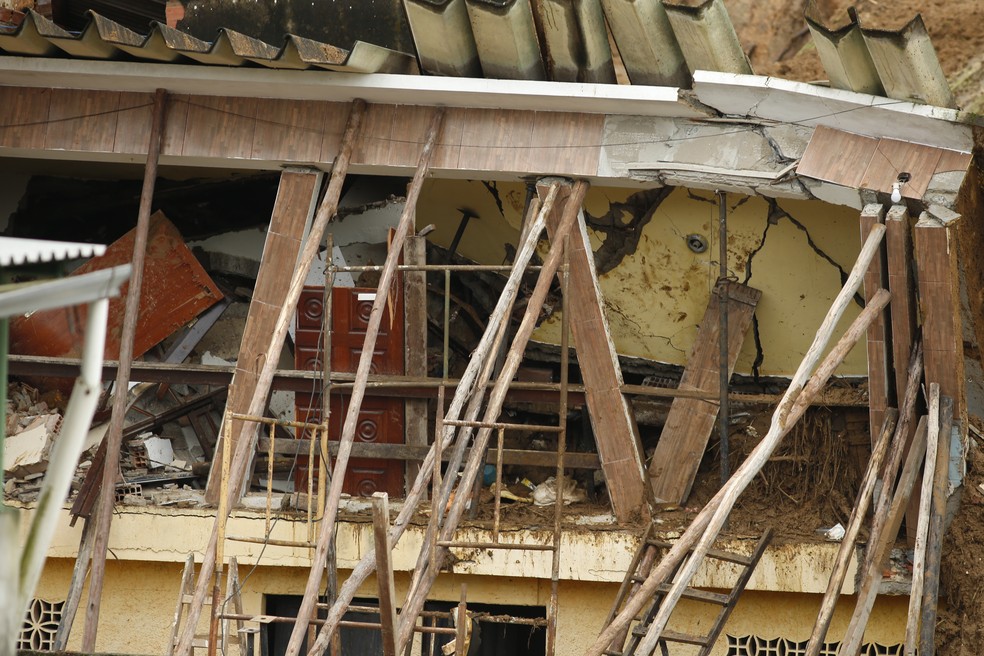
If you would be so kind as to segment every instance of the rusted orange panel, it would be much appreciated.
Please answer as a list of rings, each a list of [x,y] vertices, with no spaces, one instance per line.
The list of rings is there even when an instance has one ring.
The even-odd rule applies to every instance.
[[[160,211],[151,216],[133,356],[138,357],[179,329],[222,298],[222,294],[188,248],[178,230]],[[85,323],[85,306],[39,312],[12,320],[10,330],[10,348],[12,353],[30,355],[78,357],[81,353],[83,330]],[[132,260],[135,231],[131,230],[107,248],[105,255],[89,261],[70,275],[76,275],[128,263]],[[105,359],[118,359],[123,322],[126,290],[124,286],[121,296],[110,301]]]

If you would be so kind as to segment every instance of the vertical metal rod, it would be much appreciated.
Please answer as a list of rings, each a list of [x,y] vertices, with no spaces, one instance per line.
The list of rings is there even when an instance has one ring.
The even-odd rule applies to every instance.
[[[719,258],[720,272],[717,287],[719,294],[719,315],[720,319],[719,342],[719,392],[720,476],[722,487],[730,477],[729,448],[729,408],[728,391],[729,379],[728,290],[726,283],[728,278],[727,217],[726,192],[718,191],[719,211]]]
[[[306,466],[307,480],[307,502],[306,506],[307,534],[307,539],[309,543],[313,543],[315,536],[313,518],[314,496],[314,484],[315,448],[317,441],[317,432],[315,429],[310,435],[308,454],[308,461]]]
[[[546,656],[554,656],[556,652],[557,618],[559,610],[559,580],[561,537],[561,524],[563,503],[564,477],[564,459],[566,452],[569,374],[569,346],[570,326],[569,307],[567,303],[569,285],[570,247],[570,235],[564,239],[564,257],[561,278],[562,303],[560,385],[559,425],[561,430],[557,436],[557,470],[555,476],[557,491],[554,520],[553,547],[551,569],[551,592],[547,619]]]
[[[499,538],[500,518],[502,483],[502,464],[503,456],[504,428],[499,427],[497,434],[496,471],[495,492],[494,520],[493,529],[493,542],[498,544]]]
[[[433,537],[432,544],[423,545],[422,549],[430,549],[430,566],[435,567],[437,546],[436,542],[440,526],[440,520],[443,515],[444,510],[434,505],[440,503],[440,492],[442,484],[441,473],[443,450],[443,442],[445,410],[445,387],[443,383],[438,389],[438,397],[436,415],[436,428],[434,445],[436,450],[433,465],[431,500],[431,512],[437,526]]]
[[[271,423],[269,427],[269,438],[267,477],[268,477],[266,489],[267,493],[265,520],[265,536],[269,539],[272,526],[271,522],[272,508],[272,495],[274,472],[275,444],[276,425]]]
[[[163,141],[167,99],[167,93],[163,88],[155,92],[153,112],[147,157],[134,236],[132,271],[125,303],[123,324],[118,357],[119,363],[115,384],[115,394],[109,428],[105,437],[106,449],[99,493],[98,515],[94,517],[97,527],[91,561],[88,599],[81,652],[95,653],[98,623],[111,524],[113,515],[116,482],[119,471],[120,451],[132,362],[133,341],[135,337],[152,205],[158,169],[160,149]]]
[[[450,270],[445,270],[444,301],[444,315],[443,338],[443,378],[447,381],[449,374],[449,336],[450,314]]]

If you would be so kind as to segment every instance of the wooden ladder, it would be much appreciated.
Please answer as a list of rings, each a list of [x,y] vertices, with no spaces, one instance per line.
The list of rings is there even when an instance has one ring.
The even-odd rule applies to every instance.
[[[194,554],[189,554],[184,568],[166,656],[173,656],[180,636],[183,621],[187,619],[187,611],[193,600],[195,577],[195,569]],[[226,603],[231,603],[235,616],[242,617],[243,611],[237,562],[235,557],[230,557],[226,578]],[[230,620],[221,619],[222,607],[212,608],[210,618],[219,612],[221,630],[217,640],[219,648],[224,655],[230,642],[229,636]],[[239,647],[239,653],[244,656],[247,652],[247,637],[244,632],[244,623],[242,619],[236,619],[237,637],[234,641]],[[209,649],[209,634],[195,634],[191,649],[207,650],[210,654],[215,652]],[[212,607],[212,598],[206,597],[203,605]]]
[[[760,559],[772,538],[772,528],[765,530],[750,556],[721,550],[709,550],[706,558],[738,564],[742,568],[740,575],[729,593],[718,593],[687,587],[682,596],[693,601],[719,606],[720,610],[709,632],[702,636],[667,630],[662,632],[659,644],[663,656],[668,656],[667,643],[674,642],[702,647],[697,656],[709,656],[729,617]],[[672,543],[656,539],[654,528],[652,524],[644,536],[622,583],[606,624],[612,620],[647,577],[655,564],[657,551],[671,547]],[[671,584],[663,583],[630,632],[627,646],[622,648],[626,636],[616,640],[604,653],[608,656],[635,656],[637,647],[660,609],[664,595],[670,590]]]

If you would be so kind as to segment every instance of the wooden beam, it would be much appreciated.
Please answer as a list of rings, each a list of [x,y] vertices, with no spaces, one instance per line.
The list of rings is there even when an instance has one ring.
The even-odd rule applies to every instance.
[[[585,390],[586,401],[614,512],[618,521],[624,522],[639,514],[649,496],[644,466],[645,460],[633,411],[621,392],[622,374],[604,310],[604,302],[583,214],[579,212],[577,222],[570,234],[569,284],[565,307],[570,313],[570,324]],[[548,235],[554,240],[561,218],[560,213],[553,213],[547,220]],[[548,189],[542,184],[536,189],[542,197]]]
[[[413,179],[408,190],[405,206],[390,246],[365,331],[364,347],[360,355],[354,386],[341,431],[339,452],[333,469],[317,542],[312,559],[312,565],[297,619],[286,649],[287,656],[297,656],[307,628],[307,618],[314,612],[320,583],[330,541],[334,539],[335,525],[342,488],[352,446],[358,426],[363,399],[384,309],[402,252],[404,242],[414,221],[416,204],[425,179],[428,175],[435,147],[443,126],[445,112],[440,108],[434,111]]]
[[[167,92],[159,88],[155,95],[148,152],[138,212],[133,249],[132,271],[127,293],[119,354],[120,365],[117,374],[110,424],[105,437],[107,448],[104,462],[91,558],[88,599],[82,645],[82,650],[92,654],[95,650],[100,604],[105,572],[105,563],[114,506],[122,437],[122,429],[127,407],[130,371],[139,307],[151,211],[166,118]]]
[[[954,421],[967,427],[967,407],[964,380],[963,327],[959,294],[958,251],[956,247],[958,220],[945,222],[923,211],[913,230],[913,238],[918,284],[919,306],[925,352],[926,380],[939,382],[942,395],[952,397],[954,404]]]
[[[892,360],[897,394],[901,394],[907,385],[907,368],[901,365],[908,360],[917,331],[917,318],[915,288],[912,266],[913,259],[909,215],[905,205],[894,205],[889,210],[885,219],[886,233],[887,267],[888,288],[893,298],[891,306],[891,328]],[[915,528],[918,523],[918,502],[913,497],[907,511],[906,532],[911,548],[915,541]],[[912,423],[906,439],[906,450],[913,439],[916,423]]]
[[[941,398],[940,421],[940,441],[938,447],[932,506],[932,518],[927,550],[925,584],[923,594],[919,655],[924,656],[934,656],[938,598],[940,582],[940,571],[943,543],[949,479],[949,469],[951,438],[953,423],[953,400],[945,396]]]
[[[248,414],[250,402],[256,390],[260,375],[267,358],[279,361],[280,347],[271,342],[284,298],[284,291],[289,285],[294,272],[305,231],[313,215],[323,175],[317,170],[288,169],[281,173],[276,199],[267,231],[254,291],[252,296],[226,405],[226,411],[241,414]],[[209,504],[218,502],[218,478],[214,466],[204,495]],[[235,419],[232,425],[233,451],[247,427],[241,421]],[[216,444],[216,453],[220,452],[221,444]]]
[[[913,560],[913,567],[905,637],[905,655],[914,656],[920,633],[920,626],[926,571],[927,544],[930,528],[935,480],[935,473],[940,435],[940,389],[938,383],[929,383],[927,445],[920,492],[918,525]]]
[[[376,561],[377,589],[379,604],[383,656],[396,656],[396,639],[397,617],[395,602],[396,597],[392,559],[392,549],[388,534],[389,520],[388,495],[384,492],[376,492],[372,495],[374,547]]]
[[[834,301],[772,418],[769,431],[730,479],[694,519],[688,528],[614,619],[606,626],[586,652],[585,656],[600,656],[637,615],[663,584],[675,575],[675,583],[665,599],[661,614],[650,626],[651,638],[647,633],[647,642],[657,641],[665,625],[666,617],[687,587],[697,568],[718,535],[737,499],[766,463],[782,440],[810,405],[812,398],[823,386],[867,328],[869,324],[888,301],[888,293],[878,294],[861,313],[821,363],[820,356],[826,348],[833,331],[861,284],[863,274],[878,250],[883,231],[875,227],[864,246],[844,286]]]
[[[867,513],[882,464],[891,443],[894,451],[901,451],[905,446],[904,439],[892,440],[898,418],[898,411],[892,408],[886,410],[882,428],[869,462],[861,487],[844,536],[841,541],[834,567],[831,573],[818,616],[804,656],[819,656],[851,562],[855,555],[855,545],[863,522],[867,517]]]
[[[649,468],[649,476],[655,500],[660,503],[684,504],[687,499],[718,416],[719,403],[706,400],[676,398],[672,404]],[[728,378],[732,374],[746,333],[751,324],[754,312],[761,295],[760,291],[732,281],[725,281],[718,284],[713,291],[686,364],[679,386],[683,390],[697,390],[712,389],[720,385],[720,300],[723,294],[727,294],[728,334]]]
[[[426,271],[407,271],[404,273],[405,371],[407,376],[424,377],[428,376],[427,365],[427,308]],[[424,447],[425,452],[428,442],[429,427],[428,418],[428,402],[424,399],[406,399],[405,404],[405,441],[407,445]],[[410,265],[426,265],[426,238],[409,235],[404,247],[404,263]],[[417,477],[420,467],[419,462],[407,461],[406,466],[406,488],[409,489]]]
[[[890,397],[894,398],[893,388],[894,380],[890,381],[891,355],[889,351],[889,329],[888,310],[875,320],[869,328],[866,338],[867,346],[868,390],[869,406],[869,431],[872,447],[874,447]],[[886,250],[884,245],[869,266],[864,278],[864,297],[866,304],[878,290],[888,288]],[[881,204],[868,204],[862,211],[860,217],[861,242],[864,242],[874,225],[885,223],[885,210]],[[901,362],[909,362],[907,357]]]
[[[279,353],[307,274],[317,254],[327,222],[335,215],[355,139],[360,128],[365,109],[364,102],[354,101],[351,107],[338,155],[333,166],[330,182],[321,203],[284,298],[268,352]],[[181,633],[175,655],[190,656],[196,628],[207,593],[212,571],[216,566],[219,538],[228,516],[220,512],[216,517],[208,543],[205,548],[192,602],[189,607],[189,619]],[[230,493],[238,499],[254,452],[253,443],[256,433],[254,425],[248,439],[239,439],[231,469]],[[262,415],[277,363],[277,358],[265,358],[248,413],[254,416]]]
[[[855,608],[839,652],[839,656],[858,656],[867,622],[874,604],[882,577],[882,570],[896,536],[925,453],[927,432],[927,418],[922,417],[917,428],[915,440],[911,446],[900,478],[894,492],[891,496],[890,507],[879,503],[879,509],[876,513],[885,515],[883,531],[877,531],[873,528],[869,541],[865,562],[861,573],[862,583],[857,595]],[[883,495],[889,499],[888,489],[890,485],[883,482]]]

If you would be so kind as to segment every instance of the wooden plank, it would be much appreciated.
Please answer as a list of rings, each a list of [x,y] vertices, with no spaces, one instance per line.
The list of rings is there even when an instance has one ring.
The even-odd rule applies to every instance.
[[[44,148],[50,150],[59,150],[97,152],[113,152],[115,142],[120,92],[102,92],[60,89],[52,89]],[[145,154],[147,147],[145,143],[141,149]]]
[[[912,575],[905,638],[905,653],[914,654],[919,637],[926,569],[927,544],[930,528],[939,440],[940,436],[940,389],[938,384],[930,382],[929,386],[927,442],[921,489],[920,487],[918,526],[914,550]]]
[[[183,145],[181,155],[188,157],[201,157],[231,159],[248,159],[251,155],[258,99],[252,98],[194,96],[188,99],[188,108]]]
[[[396,624],[397,616],[395,602],[396,598],[391,547],[388,533],[389,521],[388,496],[382,492],[377,492],[372,495],[373,515],[373,529],[376,564],[377,591],[379,603],[383,656],[396,656]]]
[[[903,141],[881,138],[878,143],[877,147],[864,174],[860,186],[864,188],[891,194],[893,184],[901,172],[908,172],[911,177],[901,188],[902,197],[920,199],[924,196],[943,153],[943,149]]]
[[[320,161],[323,134],[325,129],[329,104],[321,101],[295,101],[279,99],[258,99],[256,110],[256,119],[250,157],[256,159],[282,160],[288,162],[316,162]]]
[[[905,389],[908,382],[907,368],[901,365],[909,358],[917,329],[915,290],[912,265],[912,249],[910,229],[910,217],[905,206],[900,204],[890,208],[885,219],[886,233],[887,267],[888,288],[892,295],[892,302],[890,307],[892,355],[896,391]],[[907,511],[906,532],[911,548],[915,541],[915,528],[918,523],[918,502],[912,498]],[[906,451],[913,438],[915,426],[911,424],[906,439]]]
[[[941,394],[951,397],[954,402],[954,421],[966,426],[967,408],[964,383],[963,329],[959,292],[958,254],[956,249],[958,221],[945,223],[923,211],[913,231],[913,237],[918,283],[919,306],[925,352],[926,379],[940,383]]]
[[[603,143],[605,116],[597,114],[582,114],[551,112],[536,112],[531,136],[532,150],[527,161],[527,169],[551,172],[559,169],[570,175],[590,176],[597,171],[600,154],[597,144]]]
[[[719,407],[717,402],[705,400],[678,398],[672,404],[649,468],[649,476],[655,500],[662,503],[684,503],[688,497],[707,444],[716,425]],[[712,293],[690,353],[679,385],[679,389],[716,389],[720,384],[720,300],[722,292],[727,294],[728,342],[728,375],[732,373],[761,295],[760,291],[735,282],[727,281],[718,285]]]
[[[570,268],[568,290],[563,311],[569,312],[571,329],[584,384],[587,405],[614,512],[619,521],[627,521],[642,509],[644,501],[649,498],[644,468],[645,460],[633,412],[621,392],[622,374],[604,312],[604,304],[583,213],[579,210],[577,222],[570,234],[568,260]],[[559,225],[561,212],[554,212],[547,219],[548,233],[552,239]],[[542,197],[547,193],[547,188],[539,184],[538,191]]]
[[[4,116],[3,125],[0,129],[0,142],[4,147],[18,149],[40,149],[44,148],[52,89],[16,88],[0,87],[0,106],[4,106]]]
[[[940,571],[943,543],[949,479],[949,465],[953,416],[953,400],[945,396],[941,398],[940,423],[940,441],[938,447],[932,506],[932,520],[927,548],[926,571],[922,605],[921,630],[919,644],[919,653],[923,656],[934,656],[938,598],[940,582]]]
[[[890,397],[894,399],[893,386],[894,381],[889,380],[891,361],[889,350],[888,327],[888,318],[886,312],[878,316],[874,322],[869,326],[866,338],[867,342],[868,393],[869,401],[869,435],[874,448]],[[879,253],[872,261],[865,274],[863,287],[865,302],[869,302],[877,290],[889,287],[886,277],[886,248],[884,243]],[[865,241],[868,235],[875,224],[885,224],[885,211],[882,205],[870,204],[863,208],[860,217],[861,244]],[[908,363],[908,356],[900,361]]]
[[[406,271],[404,275],[404,319],[405,323],[404,344],[404,361],[406,376],[427,377],[427,344],[428,328],[427,324],[426,271]],[[405,444],[422,447],[425,452],[421,457],[425,456],[428,443],[429,424],[428,417],[428,402],[424,399],[406,399],[405,404]],[[404,263],[410,265],[426,265],[426,241],[423,237],[409,236],[404,247]],[[419,474],[419,462],[407,461],[406,466],[406,489],[410,488]]]
[[[877,147],[878,139],[854,134],[822,126],[817,126],[797,167],[798,174],[854,188],[860,186],[863,175]]]
[[[266,357],[279,358],[279,353],[268,353],[270,337],[278,320],[285,290],[291,282],[306,226],[312,215],[322,176],[319,171],[291,169],[282,172],[274,206],[263,249],[256,283],[250,305],[226,406],[227,411],[246,414]],[[217,476],[210,476],[206,497],[212,502],[218,501]],[[231,432],[234,448],[243,429],[243,422],[235,420]],[[215,452],[221,448],[221,437]]]
[[[530,151],[534,117],[533,113],[519,110],[487,109],[468,109],[468,120],[462,130],[459,160],[459,168],[463,167],[481,171],[530,171],[526,164]]]
[[[153,94],[146,93],[123,92],[120,97],[118,116],[113,147],[113,153],[124,153],[139,152],[145,149],[150,137],[148,127],[152,121],[153,103]],[[168,105],[172,104],[168,97]]]
[[[354,442],[352,448],[353,457],[376,459],[422,460],[428,453],[431,447],[425,446],[384,443]],[[556,467],[556,453],[552,451],[541,451],[514,449],[503,449],[503,464],[551,468]],[[565,466],[574,469],[601,469],[598,454],[567,451],[565,455]],[[307,438],[287,440],[276,440],[274,446],[276,454],[289,456],[296,455],[306,455],[309,451],[310,443]],[[258,441],[258,448],[261,453],[266,453],[269,449],[270,443],[268,438],[261,437]],[[334,457],[338,451],[338,440],[332,440],[328,442],[330,456]],[[443,461],[449,461],[452,457],[450,452],[445,451],[441,453]],[[471,450],[466,450],[464,456],[468,456]]]

